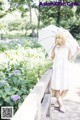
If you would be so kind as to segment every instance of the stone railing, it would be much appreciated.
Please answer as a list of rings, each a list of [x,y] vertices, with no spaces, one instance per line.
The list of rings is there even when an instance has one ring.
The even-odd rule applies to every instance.
[[[48,69],[42,76],[38,82],[34,87],[34,88],[30,93],[25,99],[24,101],[17,111],[14,115],[11,120],[46,120],[48,116],[49,117],[50,117],[50,113],[51,99],[51,93],[50,95],[51,87],[51,81],[52,69]]]

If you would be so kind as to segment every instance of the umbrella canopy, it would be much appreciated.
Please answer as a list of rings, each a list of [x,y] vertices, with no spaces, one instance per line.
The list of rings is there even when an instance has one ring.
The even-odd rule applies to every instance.
[[[55,45],[55,36],[58,32],[62,32],[64,35],[66,39],[66,45],[68,45],[71,49],[72,55],[75,54],[76,51],[78,46],[79,46],[76,40],[71,34],[69,31],[63,28],[60,28],[54,25],[50,25],[50,26],[44,28],[39,31],[39,37],[38,42],[44,47],[50,57],[50,55],[52,50]]]

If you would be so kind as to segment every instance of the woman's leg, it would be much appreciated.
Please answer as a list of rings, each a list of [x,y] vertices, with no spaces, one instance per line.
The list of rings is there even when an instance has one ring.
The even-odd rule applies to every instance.
[[[60,90],[56,90],[55,93],[57,101],[59,105],[59,110],[64,113],[65,111],[64,106],[62,102],[61,93],[60,95]]]
[[[66,95],[68,91],[69,90],[63,90],[60,95],[61,95],[62,100]]]
[[[60,107],[61,106],[63,105],[60,93],[60,90],[55,90],[55,94],[57,101]]]

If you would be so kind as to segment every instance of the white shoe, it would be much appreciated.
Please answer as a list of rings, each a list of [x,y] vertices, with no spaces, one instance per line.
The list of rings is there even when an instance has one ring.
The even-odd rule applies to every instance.
[[[64,106],[60,106],[59,109],[60,112],[64,113],[65,111],[65,110]]]

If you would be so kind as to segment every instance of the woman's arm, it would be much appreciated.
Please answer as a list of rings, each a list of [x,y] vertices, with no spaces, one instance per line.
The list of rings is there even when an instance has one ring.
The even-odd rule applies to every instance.
[[[55,50],[56,44],[52,50],[51,55],[52,61],[54,59],[55,55],[54,48]]]
[[[70,47],[69,50],[68,58],[71,62],[75,60],[76,58],[80,53],[80,47],[78,47],[74,55],[72,56]]]

